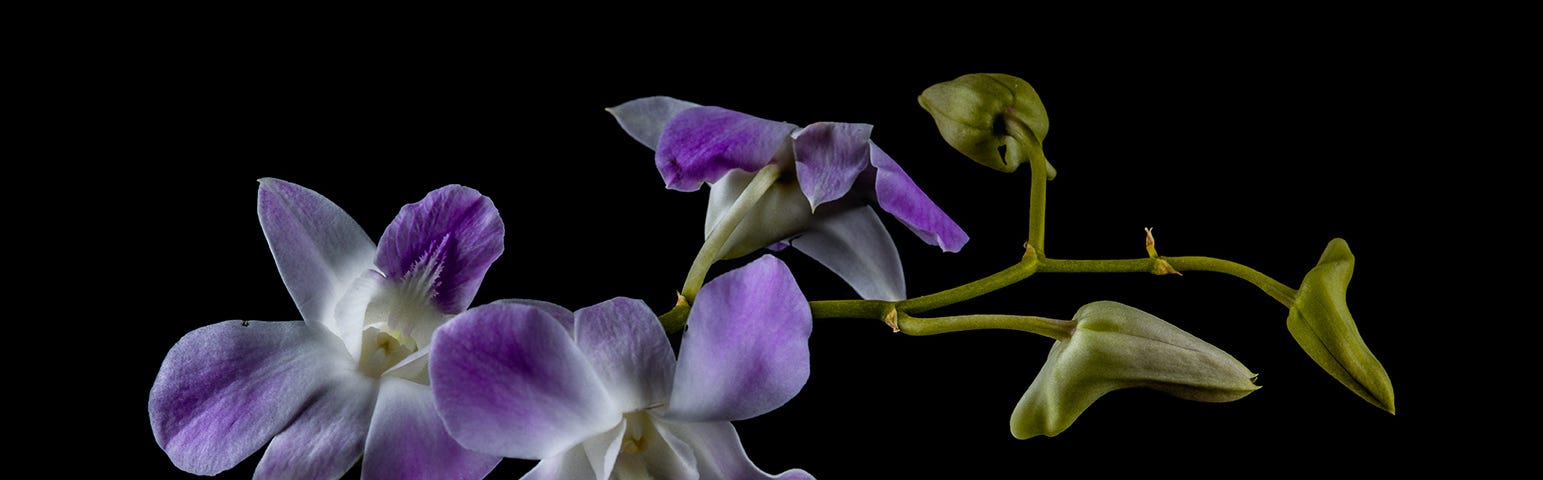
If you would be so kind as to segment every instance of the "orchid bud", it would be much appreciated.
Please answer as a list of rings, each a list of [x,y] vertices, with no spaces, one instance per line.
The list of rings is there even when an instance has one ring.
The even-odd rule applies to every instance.
[[[1372,404],[1390,413],[1394,413],[1394,398],[1392,386],[1386,371],[1364,342],[1348,309],[1345,297],[1354,266],[1354,257],[1343,239],[1336,238],[1329,243],[1316,266],[1305,277],[1288,314],[1288,330],[1306,353],[1326,371],[1355,393]]]
[[[1069,340],[1055,341],[1042,368],[1015,408],[1010,421],[1011,433],[1021,440],[1041,435],[1054,436],[1063,431],[1098,398],[1114,390],[1136,387],[1152,388],[1185,399],[1209,402],[1228,402],[1244,397],[1258,388],[1252,381],[1256,376],[1231,355],[1161,319],[1138,309],[1112,301],[1101,301],[1085,305],[1074,315],[1075,328]]]
[[[945,141],[975,162],[1002,172],[1012,172],[1034,155],[1043,155],[1041,146],[1048,129],[1048,118],[1044,107],[1034,89],[1022,79],[1005,74],[967,74],[954,80],[940,83],[927,88],[918,99],[920,105],[932,115]],[[999,149],[1007,144],[1010,137],[1008,122],[1016,122],[1027,128],[1028,134],[1025,156],[1006,155]],[[1055,178],[1055,170],[1047,163],[1047,178]]]

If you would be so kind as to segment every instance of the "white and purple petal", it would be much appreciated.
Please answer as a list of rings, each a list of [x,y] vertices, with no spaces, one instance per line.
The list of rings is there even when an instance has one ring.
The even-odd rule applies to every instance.
[[[257,208],[259,221],[284,283],[305,320],[323,326],[341,338],[343,332],[334,324],[333,309],[337,300],[360,273],[369,270],[375,253],[375,245],[353,218],[334,203],[315,191],[278,179],[264,178],[259,181]]]
[[[574,313],[566,308],[553,303],[539,300],[525,299],[501,299],[490,303],[497,304],[517,304],[530,306],[548,315],[563,325],[571,334],[574,324]]]
[[[157,443],[178,467],[194,474],[211,475],[230,468],[256,451],[293,421],[307,402],[339,372],[351,368],[350,360],[330,336],[315,326],[300,322],[245,322],[232,320],[203,327],[186,334],[173,346],[164,359],[150,393],[148,408],[152,431]]]
[[[580,444],[566,450],[559,454],[543,458],[534,468],[521,477],[521,480],[553,480],[598,479],[592,464],[585,450],[585,446]]]
[[[958,252],[969,239],[968,235],[925,194],[893,159],[876,145],[870,143],[871,149],[870,159],[877,172],[875,180],[875,196],[880,208],[891,214],[925,242],[949,252]]]
[[[808,198],[810,209],[814,210],[821,204],[841,198],[847,194],[862,173],[870,167],[869,152],[869,139],[873,126],[866,124],[830,122],[818,122],[792,133],[795,157],[797,179],[802,190]]]
[[[477,451],[507,457],[538,459],[555,455],[590,437],[615,427],[622,415],[611,403],[605,387],[565,328],[549,315],[527,305],[506,303],[485,305],[466,311],[439,329],[432,347],[434,352],[429,368],[435,402],[451,435],[463,445]]]
[[[651,149],[656,150],[665,125],[680,112],[700,105],[666,96],[652,96],[632,100],[605,110],[614,116],[619,124],[629,136]]]
[[[892,238],[873,209],[865,205],[854,208],[822,210],[810,224],[808,231],[787,241],[791,246],[825,266],[849,284],[862,298],[872,300],[900,301],[906,299],[906,285],[900,258]]]
[[[809,356],[808,341],[812,331],[812,317],[805,298],[785,264],[771,255],[766,255],[744,266],[726,273],[707,283],[696,298],[682,342],[667,418],[688,421],[715,421],[738,420],[754,417],[783,405],[801,390],[809,375]]]
[[[623,413],[664,404],[669,400],[675,369],[675,356],[665,332],[657,318],[642,301],[622,296],[576,311],[574,337],[580,350],[587,358],[609,393],[615,406]]]
[[[769,474],[757,467],[749,458],[733,426],[728,422],[705,422],[699,423],[669,422],[666,428],[693,447],[696,458],[696,466],[702,479],[727,479],[744,480],[765,479],[788,480],[814,480],[813,476],[800,469],[791,469],[776,475]]]
[[[369,422],[368,440],[364,445],[364,460],[361,478],[421,478],[482,479],[502,460],[498,456],[474,452],[459,445],[447,432],[434,405],[433,394],[428,386],[393,377],[381,378],[379,398],[373,417]]]
[[[295,420],[270,442],[254,472],[255,479],[339,478],[358,461],[363,451],[377,392],[374,380],[354,372],[348,371],[336,373],[307,405]]]
[[[399,282],[409,279],[431,283],[433,303],[444,313],[459,313],[470,304],[488,268],[503,253],[504,225],[492,201],[475,190],[464,186],[450,185],[431,192],[421,201],[404,206],[382,235],[375,263],[388,279]]]
[[[717,107],[696,107],[679,112],[665,125],[656,150],[655,164],[668,188],[688,192],[698,190],[703,182],[714,183],[726,173],[735,169],[753,172],[778,161],[779,156],[790,154],[790,135],[796,127],[788,123],[772,121]]]

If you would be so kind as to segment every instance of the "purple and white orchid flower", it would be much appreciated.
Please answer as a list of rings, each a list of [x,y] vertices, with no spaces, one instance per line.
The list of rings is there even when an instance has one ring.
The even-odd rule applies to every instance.
[[[451,439],[436,411],[428,380],[428,354],[438,327],[468,307],[489,266],[503,251],[504,225],[491,201],[474,189],[450,185],[429,193],[422,201],[404,206],[382,236],[378,248],[351,217],[324,196],[296,184],[264,178],[258,188],[258,217],[284,283],[299,308],[303,321],[226,321],[196,329],[179,340],[167,354],[149,395],[149,416],[156,441],[179,469],[208,476],[231,468],[267,443],[254,475],[259,478],[338,478],[363,456],[364,478],[482,478],[495,467],[500,458],[467,450]]]
[[[629,136],[656,151],[655,163],[668,188],[688,192],[698,190],[704,181],[712,187],[704,234],[709,236],[723,215],[745,190],[756,172],[770,165],[778,165],[785,177],[770,188],[729,237],[721,256],[725,259],[746,255],[761,248],[792,246],[834,271],[865,299],[900,300],[906,298],[904,276],[894,242],[869,204],[874,202],[927,243],[955,253],[969,238],[914,182],[894,160],[870,140],[871,124],[820,122],[802,128],[717,107],[701,105],[659,95],[633,100],[609,109]]]
[[[751,463],[730,421],[753,418],[782,406],[801,390],[809,375],[810,308],[785,264],[768,255],[714,279],[702,289],[693,308],[677,361],[661,324],[642,301],[620,297],[569,313],[550,304],[499,302],[469,311],[443,327],[436,342],[435,360],[429,367],[435,399],[451,435],[469,449],[501,456],[542,460],[524,479],[637,478],[721,479],[814,478],[797,468],[773,477]]]

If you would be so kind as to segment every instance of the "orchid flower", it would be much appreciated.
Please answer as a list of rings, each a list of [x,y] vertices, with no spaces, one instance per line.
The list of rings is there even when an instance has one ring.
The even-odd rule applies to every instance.
[[[571,313],[549,304],[497,302],[467,312],[441,328],[429,370],[435,399],[450,435],[469,449],[501,456],[542,460],[524,479],[635,478],[710,479],[813,478],[797,468],[772,477],[750,462],[730,421],[752,418],[778,408],[799,392],[809,377],[808,340],[813,328],[810,309],[787,267],[773,256],[765,256],[707,282],[698,297],[676,359],[661,323],[640,300],[618,297]]]
[[[504,225],[491,201],[473,189],[450,185],[429,193],[421,202],[404,206],[382,236],[378,248],[351,217],[324,196],[296,184],[264,178],[258,186],[258,217],[284,283],[300,311],[303,321],[224,321],[185,334],[168,352],[150,392],[149,416],[156,441],[179,469],[207,476],[229,469],[267,443],[254,475],[260,478],[338,478],[362,456],[364,478],[483,478],[500,458],[466,450],[450,438],[437,414],[428,381],[428,354],[438,327],[467,308],[492,262],[503,252]]]
[[[704,181],[712,187],[703,235],[709,236],[751,184],[756,172],[775,164],[782,177],[768,189],[728,238],[721,259],[740,257],[767,246],[775,250],[791,245],[836,273],[865,299],[900,300],[906,298],[903,272],[894,242],[868,202],[874,202],[927,243],[955,253],[969,238],[911,179],[892,158],[870,140],[871,124],[820,122],[802,128],[717,107],[699,105],[669,97],[657,96],[633,100],[609,109],[629,136],[656,151],[655,164],[669,189],[688,192],[698,190]]]

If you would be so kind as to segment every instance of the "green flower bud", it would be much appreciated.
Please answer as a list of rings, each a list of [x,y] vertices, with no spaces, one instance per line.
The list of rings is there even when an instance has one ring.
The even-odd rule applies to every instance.
[[[1011,433],[1021,440],[1041,435],[1054,436],[1063,431],[1098,398],[1114,390],[1136,387],[1152,388],[1185,399],[1209,402],[1225,402],[1242,398],[1258,388],[1253,382],[1256,375],[1226,352],[1146,312],[1113,301],[1099,301],[1081,307],[1072,320],[1077,324],[1069,340],[1059,340],[1054,343],[1044,365],[1015,408],[1010,423]]]
[[[1008,122],[1016,122],[1029,129],[1025,153],[1029,155],[1043,155],[1041,145],[1048,130],[1048,118],[1044,107],[1034,89],[1022,79],[1005,74],[967,74],[954,80],[933,85],[925,90],[918,99],[920,105],[932,115],[942,136],[951,146],[976,162],[993,169],[1005,172],[1014,172],[1021,163],[1033,157],[1005,155],[999,148],[1005,146],[1010,137]],[[1054,178],[1056,170],[1047,163],[1047,178]]]
[[[1366,401],[1390,413],[1394,413],[1394,393],[1386,371],[1364,342],[1348,309],[1345,297],[1354,266],[1354,258],[1345,240],[1336,238],[1329,243],[1316,266],[1305,276],[1288,315],[1288,329],[1302,349],[1327,372]]]

